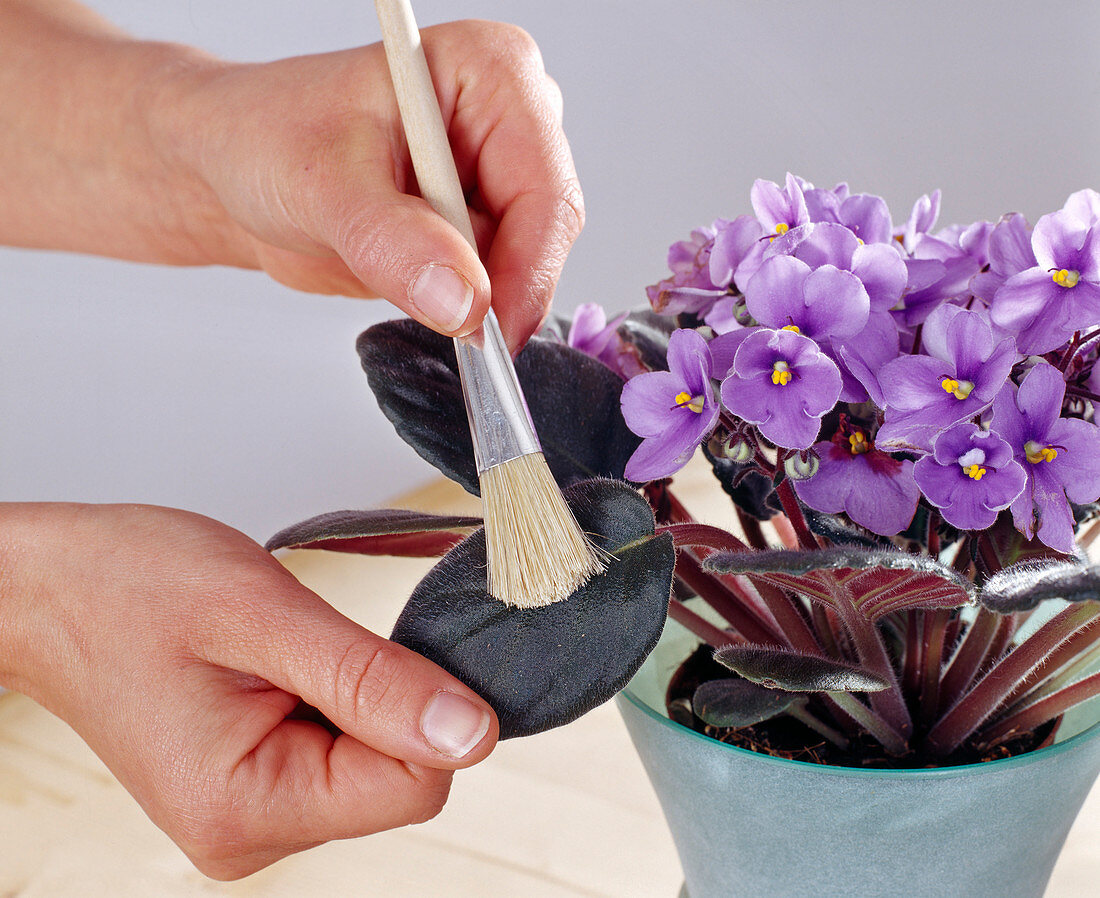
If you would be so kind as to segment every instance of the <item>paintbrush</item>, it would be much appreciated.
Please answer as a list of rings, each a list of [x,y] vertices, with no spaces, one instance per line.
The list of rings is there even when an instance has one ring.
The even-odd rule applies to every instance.
[[[490,310],[481,327],[469,336],[454,339],[483,501],[490,595],[513,607],[541,607],[565,598],[604,568],[604,558],[581,530],[555,482],[544,457],[495,314]],[[421,196],[477,249],[473,228],[409,0],[375,0],[387,59]]]

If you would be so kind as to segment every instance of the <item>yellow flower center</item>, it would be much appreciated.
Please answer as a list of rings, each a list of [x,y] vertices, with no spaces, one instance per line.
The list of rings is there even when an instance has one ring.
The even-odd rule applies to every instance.
[[[784,222],[779,222],[775,227],[776,234],[781,235],[785,234],[789,229],[789,225]]]
[[[941,382],[941,386],[944,391],[953,395],[960,400],[966,399],[974,388],[974,383],[965,380],[960,381],[950,378],[944,378]]]
[[[1055,283],[1062,287],[1069,288],[1076,286],[1080,279],[1080,273],[1076,270],[1060,269],[1052,273],[1052,278]]]
[[[694,396],[685,391],[681,391],[675,398],[675,407],[680,408],[685,407],[696,413],[702,413],[704,406],[704,398],[702,395]]]
[[[779,360],[773,364],[772,383],[781,386],[785,386],[789,384],[792,379],[793,375],[785,361]]]
[[[1035,441],[1027,441],[1023,447],[1028,461],[1033,464],[1037,464],[1043,462],[1052,462],[1057,456],[1057,450],[1051,446],[1043,446]]]
[[[972,479],[979,481],[987,473],[987,469],[977,464],[972,464],[963,468],[963,471]]]
[[[798,326],[793,324],[789,324],[791,325],[784,326],[780,329],[791,331],[797,334],[800,334],[800,330]]]
[[[871,450],[872,444],[866,438],[863,432],[856,430],[848,439],[852,455],[865,454]]]

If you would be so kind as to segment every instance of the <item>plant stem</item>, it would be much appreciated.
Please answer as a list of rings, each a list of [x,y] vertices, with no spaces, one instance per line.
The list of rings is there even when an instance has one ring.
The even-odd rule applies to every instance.
[[[920,684],[918,720],[924,730],[934,722],[938,711],[944,646],[944,637],[951,612],[941,610],[923,612],[923,636],[924,652]]]
[[[736,515],[747,542],[753,549],[766,551],[769,547],[758,520],[742,510],[739,506],[735,506]]]
[[[849,590],[834,577],[828,577],[828,583],[838,612],[855,645],[859,660],[885,679],[890,685],[886,690],[869,693],[869,700],[872,708],[889,722],[890,726],[904,738],[912,733],[912,720],[903,696],[898,677],[876,625],[862,614],[855,605]]]
[[[803,549],[819,550],[820,546],[809,528],[793,488],[790,478],[785,478],[780,484],[776,490],[786,515],[794,529],[799,544]]]
[[[1062,714],[1074,705],[1100,694],[1100,671],[1074,682],[1036,701],[1023,705],[1013,713],[999,720],[979,733],[979,739],[985,744],[992,744],[1030,732],[1044,723]]]
[[[817,654],[821,649],[820,642],[802,612],[796,604],[797,600],[789,595],[783,590],[758,578],[752,578],[750,575],[749,579],[791,646],[799,650]]]
[[[693,611],[677,599],[671,599],[669,606],[669,617],[681,624],[713,648],[717,648],[742,641],[737,634],[722,630]]]
[[[964,634],[958,647],[950,660],[941,680],[939,705],[942,710],[953,705],[958,699],[971,685],[983,662],[1001,623],[1000,616],[984,608],[979,608],[973,622]]]
[[[1026,640],[999,660],[936,724],[929,733],[926,740],[929,751],[940,756],[948,755],[957,749],[1003,702],[1019,683],[1031,675],[1067,640],[1078,641],[1085,633],[1085,628],[1100,619],[1100,609],[1092,602],[1068,606],[1053,617]]]
[[[806,726],[843,750],[847,749],[849,741],[842,733],[826,724],[810,712],[803,704],[795,703],[788,708],[786,714],[800,721]]]
[[[826,693],[841,709],[855,720],[869,733],[880,742],[888,753],[895,756],[904,755],[908,750],[905,738],[887,722],[852,695],[844,692],[830,692]]]
[[[718,551],[740,553],[750,552],[751,548],[732,534],[718,527],[692,521],[658,525],[656,529],[657,534],[666,533],[672,535],[676,547],[703,547]]]
[[[746,601],[742,601],[729,587],[704,571],[694,554],[688,548],[677,552],[676,573],[696,594],[714,608],[731,626],[734,630],[751,643],[765,645],[786,646],[786,640],[754,612]]]

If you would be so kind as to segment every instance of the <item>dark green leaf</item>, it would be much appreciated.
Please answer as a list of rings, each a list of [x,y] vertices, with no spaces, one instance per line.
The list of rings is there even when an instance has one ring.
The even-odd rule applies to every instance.
[[[513,609],[490,597],[486,592],[484,532],[478,531],[448,554],[418,585],[397,623],[392,638],[435,661],[483,696],[497,710],[503,738],[533,734],[568,722],[611,697],[630,679],[661,635],[671,590],[675,553],[670,536],[654,536],[654,521],[646,501],[625,483],[600,480],[579,483],[564,491],[581,527],[614,557],[607,570],[563,601],[539,609]]]
[[[392,422],[399,435],[430,463],[472,493],[479,494],[479,484],[452,341],[409,319],[378,323],[359,336],[357,347],[369,384],[385,416]],[[598,361],[551,338],[534,337],[516,359],[515,366],[549,468],[561,486],[592,477],[622,478],[626,462],[641,441],[624,424],[619,405],[623,380]]]
[[[858,666],[828,658],[770,646],[744,645],[729,645],[715,651],[714,659],[748,680],[767,687],[799,692],[836,691],[849,692],[874,692],[888,688],[889,683],[879,676]]]
[[[331,512],[302,521],[278,532],[264,546],[269,552],[288,547],[322,549],[362,554],[397,555],[425,557],[442,555],[482,523],[480,517],[444,516],[399,509],[349,510]]]
[[[718,727],[736,728],[750,726],[775,717],[801,698],[795,693],[758,685],[742,678],[727,678],[704,682],[696,689],[692,701],[692,708],[695,714],[706,723]]]
[[[983,606],[1000,613],[1029,610],[1048,599],[1062,599],[1073,602],[1100,600],[1100,566],[1057,562],[1021,562],[991,576],[982,587],[978,599]]]

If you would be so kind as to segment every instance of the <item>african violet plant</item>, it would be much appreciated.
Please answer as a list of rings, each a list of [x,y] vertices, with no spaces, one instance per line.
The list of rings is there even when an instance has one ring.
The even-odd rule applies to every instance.
[[[389,512],[346,512],[316,518],[281,533],[269,544],[446,556],[417,587],[393,634],[481,691],[498,709],[504,735],[521,735],[568,721],[621,688],[655,644],[667,613],[700,637],[710,654],[680,678],[688,692],[670,695],[672,715],[722,739],[794,728],[834,763],[951,764],[1034,748],[1069,708],[1100,693],[1099,572],[1084,556],[1100,527],[1100,429],[1093,420],[1100,387],[1100,194],[1084,189],[1031,228],[1020,214],[934,231],[940,194],[922,197],[899,229],[881,197],[815,187],[789,174],[784,185],[758,180],[750,193],[754,214],[715,222],[669,250],[670,276],[648,289],[651,309],[608,320],[597,305],[581,306],[569,327],[557,321],[530,342],[516,363],[548,461],[583,525],[617,561],[569,599],[545,609],[509,610],[485,594],[483,541],[474,520]],[[382,409],[416,451],[474,493],[478,487],[450,343],[409,322],[389,322],[360,336],[359,354]],[[696,521],[673,493],[672,478],[700,448],[732,504],[739,535]]]

